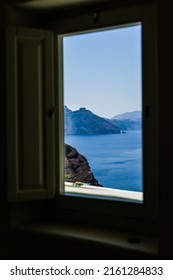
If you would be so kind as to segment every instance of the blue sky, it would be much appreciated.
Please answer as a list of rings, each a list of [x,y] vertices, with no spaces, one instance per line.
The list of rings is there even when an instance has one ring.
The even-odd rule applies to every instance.
[[[63,38],[64,82],[64,104],[74,111],[81,107],[85,107],[98,115],[104,117],[112,117],[121,113],[137,110],[141,110],[142,90],[141,45],[141,25],[134,25],[136,26],[131,26],[96,32],[65,36]]]

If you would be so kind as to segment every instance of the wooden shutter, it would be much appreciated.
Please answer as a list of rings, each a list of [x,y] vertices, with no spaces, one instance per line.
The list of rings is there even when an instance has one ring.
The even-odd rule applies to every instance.
[[[7,150],[8,156],[7,160],[8,180],[8,195],[9,201],[19,201],[50,198],[54,196],[55,188],[55,182],[54,145],[54,117],[50,118],[48,113],[50,109],[54,107],[54,70],[53,47],[53,35],[51,31],[12,27],[7,27],[6,34],[6,72],[7,80],[6,84],[7,96]]]

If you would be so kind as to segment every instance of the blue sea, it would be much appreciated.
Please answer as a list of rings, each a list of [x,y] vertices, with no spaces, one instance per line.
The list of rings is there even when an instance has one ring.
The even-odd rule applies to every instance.
[[[105,187],[136,191],[143,191],[142,161],[142,132],[139,130],[136,131],[127,131],[127,133],[121,134],[91,135],[93,136],[65,135],[65,143],[75,147],[78,151],[80,153],[86,157],[93,173],[95,177],[99,182],[99,183]]]

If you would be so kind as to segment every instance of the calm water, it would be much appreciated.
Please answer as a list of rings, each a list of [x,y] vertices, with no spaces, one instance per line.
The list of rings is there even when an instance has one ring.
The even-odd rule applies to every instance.
[[[98,135],[90,136],[65,136],[65,143],[69,144],[77,149],[79,153],[83,154],[87,159],[96,179],[105,187],[123,189],[125,190],[142,191],[142,136],[141,131],[129,131],[125,134]]]

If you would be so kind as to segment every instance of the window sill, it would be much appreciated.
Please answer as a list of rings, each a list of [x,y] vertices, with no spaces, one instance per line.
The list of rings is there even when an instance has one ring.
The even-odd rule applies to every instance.
[[[43,223],[34,223],[17,226],[14,230],[21,233],[22,235],[26,233],[28,235],[29,233],[32,237],[35,234],[41,236],[46,236],[46,238],[56,238],[62,240],[63,246],[66,246],[66,241],[71,240],[74,247],[75,242],[81,242],[81,249],[84,243],[87,249],[88,247],[100,249],[104,252],[104,248],[109,251],[110,249],[114,259],[118,258],[127,259],[133,258],[150,259],[156,259],[158,254],[158,250],[157,241],[153,236],[153,238],[145,236],[134,235],[129,233],[114,231],[116,230],[107,230],[95,228],[65,224],[57,224]],[[107,258],[111,259],[111,255],[107,256],[103,254],[101,258],[105,259]],[[77,245],[76,250],[79,249]],[[100,257],[98,255],[98,260]],[[91,258],[92,260],[92,253]]]
[[[83,184],[79,186],[75,186],[74,183],[70,183],[66,182],[65,185],[65,193],[68,194],[74,194],[87,195],[96,196],[115,199],[115,198],[119,199],[123,199],[132,200],[141,203],[143,200],[143,194],[142,192],[128,191],[124,190],[107,188],[103,187],[90,186]]]

